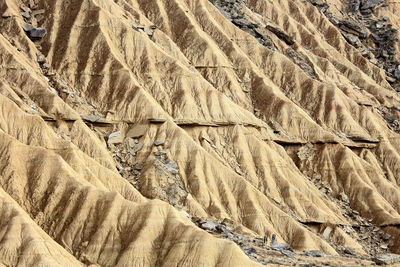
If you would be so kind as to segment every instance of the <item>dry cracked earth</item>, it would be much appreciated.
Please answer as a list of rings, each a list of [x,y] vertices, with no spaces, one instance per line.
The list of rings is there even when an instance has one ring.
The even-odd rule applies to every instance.
[[[343,266],[400,265],[400,55],[399,50],[400,2],[395,0],[24,0],[0,0],[0,266]]]

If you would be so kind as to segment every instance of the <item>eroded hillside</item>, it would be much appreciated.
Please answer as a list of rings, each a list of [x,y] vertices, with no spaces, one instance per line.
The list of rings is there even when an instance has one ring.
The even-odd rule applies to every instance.
[[[122,0],[78,0],[58,1],[36,0],[1,0],[0,5],[0,212],[0,264],[7,266],[82,266],[258,266],[263,264],[301,266],[368,266],[372,264],[400,262],[400,249],[400,95],[400,71],[398,35],[400,2],[378,0]]]

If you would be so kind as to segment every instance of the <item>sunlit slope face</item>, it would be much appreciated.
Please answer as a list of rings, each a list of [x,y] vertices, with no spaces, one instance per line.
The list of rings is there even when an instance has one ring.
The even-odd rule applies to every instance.
[[[124,1],[92,0],[62,1],[27,1],[5,0],[0,5],[0,167],[1,223],[7,231],[0,231],[0,263],[7,265],[29,264],[125,266],[250,266],[262,260],[246,250],[250,245],[234,240],[240,235],[259,240],[265,239],[264,249],[269,246],[272,234],[297,252],[317,250],[330,255],[343,255],[345,247],[351,248],[359,255],[373,255],[387,251],[398,252],[397,238],[400,219],[400,164],[398,122],[400,103],[395,87],[378,55],[368,58],[362,49],[369,44],[369,37],[359,46],[352,44],[334,20],[357,19],[356,15],[346,15],[350,6],[340,1],[326,1],[327,6],[296,0],[268,1],[148,0]],[[372,20],[387,16],[386,23],[398,24],[395,7],[390,4],[370,15]],[[205,230],[198,227],[200,218],[218,223],[225,220],[224,230]],[[45,35],[34,38],[28,24],[35,29],[46,29]],[[376,228],[376,240],[362,238],[366,231]]]

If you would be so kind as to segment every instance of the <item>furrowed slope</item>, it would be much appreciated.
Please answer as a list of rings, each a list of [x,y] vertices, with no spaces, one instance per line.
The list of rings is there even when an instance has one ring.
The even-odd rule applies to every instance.
[[[235,226],[232,233],[270,240],[273,234],[297,251],[320,250],[329,255],[343,255],[343,247],[351,247],[358,255],[371,255],[388,250],[399,252],[396,237],[399,233],[400,211],[399,204],[400,150],[399,135],[391,125],[398,119],[399,96],[387,81],[384,70],[364,57],[358,49],[350,44],[327,16],[310,3],[302,1],[230,1],[240,12],[241,20],[237,21],[213,0],[118,0],[29,1],[5,0],[0,5],[0,133],[0,183],[4,209],[5,219],[0,222],[11,230],[3,236],[23,236],[17,245],[28,249],[11,248],[7,237],[0,241],[5,265],[41,264],[123,266],[245,266],[254,264],[234,242],[213,237],[195,225],[199,218],[215,221],[228,221]],[[371,247],[354,225],[363,223],[390,235],[387,249]],[[36,250],[29,247],[30,238],[43,240],[51,252],[35,257]],[[27,22],[47,30],[43,38],[28,38]],[[396,24],[394,7],[390,6],[383,11]],[[333,7],[345,10],[347,4],[327,2]],[[20,13],[30,6],[30,17]],[[17,214],[18,222],[13,222],[10,213]],[[277,28],[288,36],[277,34]]]

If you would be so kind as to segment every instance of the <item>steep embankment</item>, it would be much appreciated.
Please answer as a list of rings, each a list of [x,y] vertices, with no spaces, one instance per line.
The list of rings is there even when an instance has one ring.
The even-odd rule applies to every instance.
[[[230,0],[117,0],[27,1],[5,0],[0,3],[0,171],[1,200],[0,263],[8,266],[42,264],[67,266],[96,264],[103,266],[248,266],[259,263],[291,264],[314,260],[303,256],[303,252],[324,253],[331,264],[357,265],[375,255],[390,251],[399,253],[400,193],[400,154],[398,78],[396,31],[391,30],[399,25],[395,3],[370,5],[365,0],[353,10],[345,1],[255,0],[238,1]],[[295,252],[270,249],[269,243],[274,233],[280,242],[288,243]],[[395,50],[382,45],[392,39]],[[338,256],[351,255],[351,260]]]

